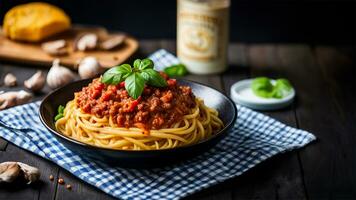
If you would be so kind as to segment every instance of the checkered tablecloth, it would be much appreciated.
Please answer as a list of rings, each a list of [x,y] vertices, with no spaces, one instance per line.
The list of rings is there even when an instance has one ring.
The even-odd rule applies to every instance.
[[[18,146],[52,161],[86,182],[117,198],[124,199],[179,199],[195,192],[219,183],[231,178],[238,176],[259,163],[279,153],[302,147],[314,140],[315,136],[308,132],[287,126],[267,116],[238,105],[238,118],[229,135],[209,151],[194,158],[175,165],[154,169],[127,169],[109,166],[103,163],[86,160],[65,147],[42,125],[39,119],[38,112],[40,101],[4,110],[0,114],[0,136]],[[160,50],[150,56],[160,70],[165,66],[179,62],[173,55],[164,50]]]

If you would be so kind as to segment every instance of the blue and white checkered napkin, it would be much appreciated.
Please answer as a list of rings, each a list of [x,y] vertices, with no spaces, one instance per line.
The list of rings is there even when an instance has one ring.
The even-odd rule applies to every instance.
[[[123,199],[179,199],[200,190],[224,181],[230,178],[238,176],[259,163],[276,154],[302,147],[314,140],[315,136],[310,133],[287,126],[271,118],[238,105],[238,118],[229,135],[209,151],[199,156],[176,165],[155,169],[140,170],[136,169],[126,169],[109,166],[103,163],[89,161],[79,156],[59,143],[51,133],[42,126],[38,116],[39,101],[13,108],[0,112],[0,136],[18,146],[56,163],[84,181],[115,197]],[[176,58],[164,50],[160,50],[151,56],[157,66],[161,67],[178,62]]]

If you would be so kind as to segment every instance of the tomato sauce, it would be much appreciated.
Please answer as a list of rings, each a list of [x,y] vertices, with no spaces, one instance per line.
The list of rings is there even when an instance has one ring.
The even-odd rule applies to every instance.
[[[119,127],[137,127],[145,130],[167,128],[171,127],[173,124],[182,120],[183,116],[190,113],[191,109],[195,107],[195,97],[190,86],[182,86],[178,84],[176,80],[163,76],[167,82],[167,87],[162,88],[158,88],[146,85],[142,94],[138,99],[131,98],[125,88],[124,82],[122,82],[117,85],[108,85],[101,83],[100,78],[95,79],[87,86],[83,88],[80,92],[75,93],[77,106],[81,108],[83,112],[93,114],[99,117],[107,116],[107,117],[111,116]]]

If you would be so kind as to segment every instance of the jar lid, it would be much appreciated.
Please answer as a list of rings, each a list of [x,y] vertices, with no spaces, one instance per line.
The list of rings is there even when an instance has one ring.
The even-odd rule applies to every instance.
[[[263,98],[255,95],[252,90],[251,88],[251,84],[253,80],[254,79],[248,79],[237,82],[231,86],[231,97],[234,102],[241,105],[257,110],[274,110],[286,107],[292,103],[294,99],[295,95],[295,90],[292,88],[291,92],[286,96],[280,99],[274,98]],[[272,80],[272,84],[274,84],[275,80]]]

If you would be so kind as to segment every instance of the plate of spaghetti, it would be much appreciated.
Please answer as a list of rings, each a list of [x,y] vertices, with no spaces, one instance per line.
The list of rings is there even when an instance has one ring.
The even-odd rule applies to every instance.
[[[148,59],[136,59],[132,67],[126,64],[112,68],[99,77],[75,82],[58,89],[45,97],[40,106],[40,117],[43,124],[67,147],[83,156],[101,160],[107,162],[130,167],[140,167],[155,166],[180,160],[202,153],[212,147],[225,136],[236,120],[237,112],[235,105],[227,96],[212,88],[196,82],[169,78],[166,74],[154,70],[152,61]]]

